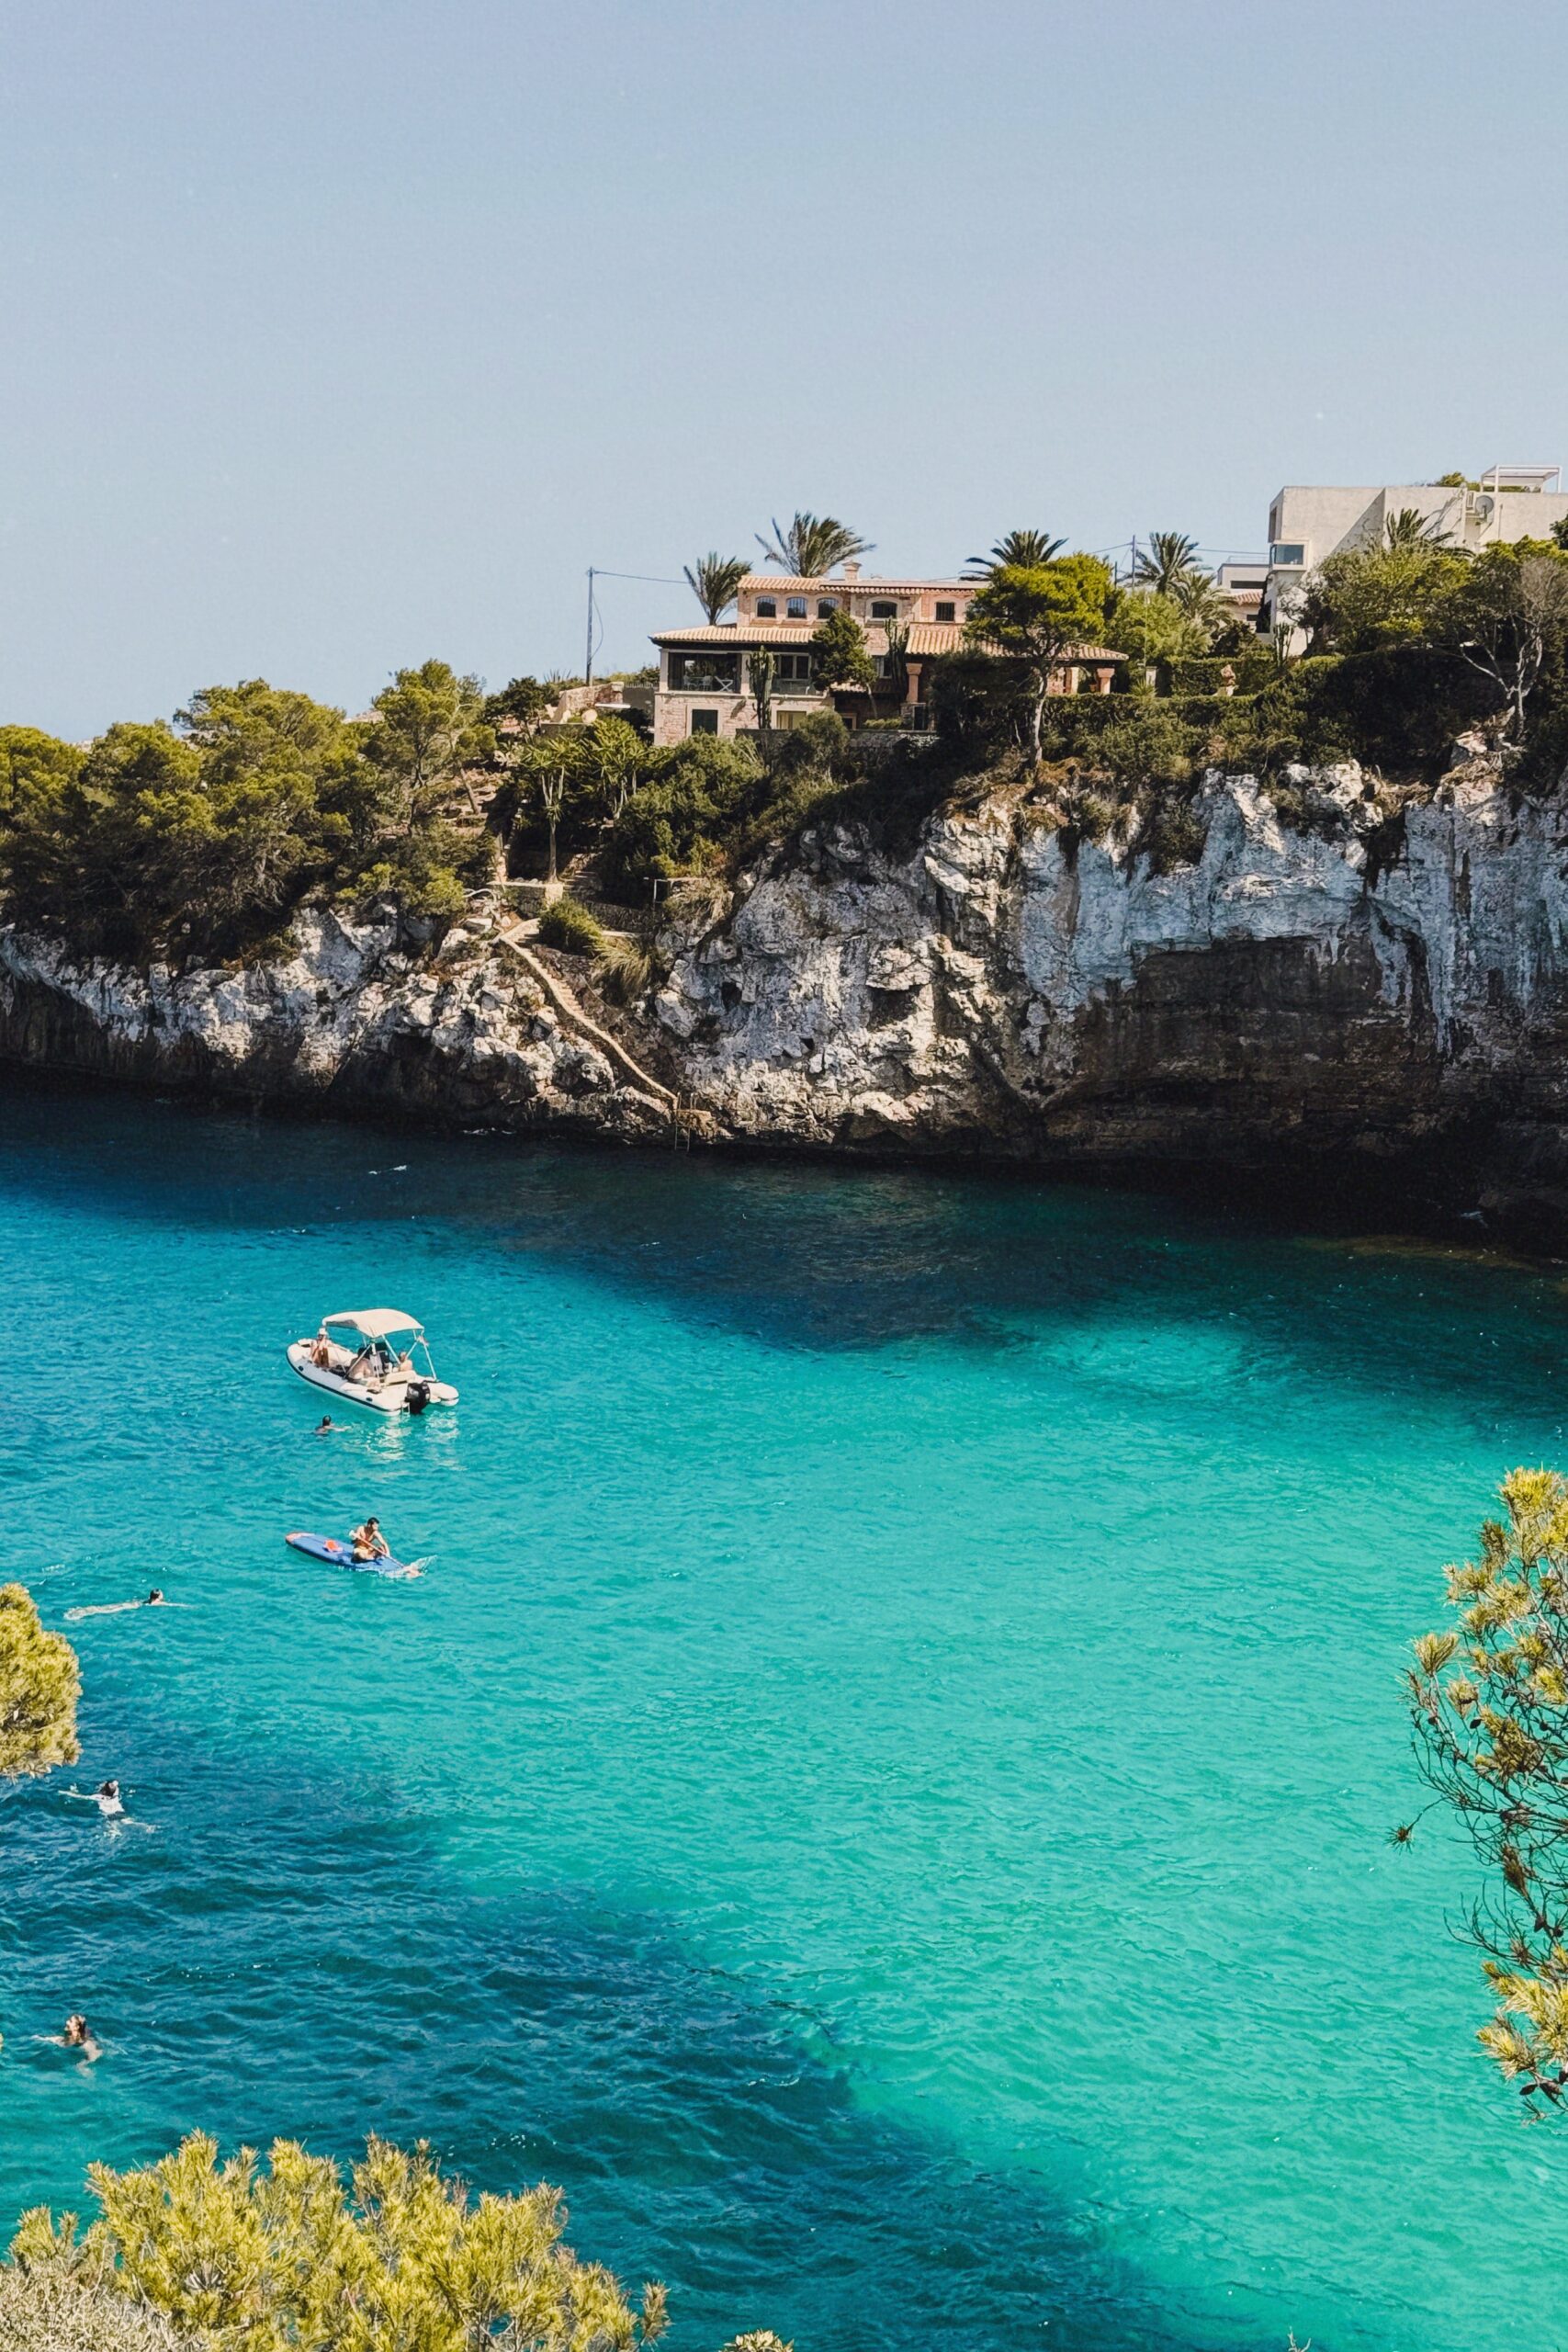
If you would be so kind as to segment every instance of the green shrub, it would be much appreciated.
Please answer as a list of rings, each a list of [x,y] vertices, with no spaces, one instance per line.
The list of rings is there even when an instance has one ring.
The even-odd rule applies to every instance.
[[[1169,793],[1156,797],[1140,829],[1135,846],[1147,858],[1154,873],[1162,874],[1199,863],[1206,844],[1208,829],[1204,819],[1190,800]]]
[[[666,2323],[664,2290],[649,2284],[635,2312],[607,2269],[579,2262],[562,2242],[565,2215],[558,2192],[543,2185],[518,2195],[470,2198],[459,2183],[445,2179],[423,2144],[410,2154],[373,2138],[346,2193],[335,2165],[286,2141],[273,2143],[265,2170],[249,2150],[220,2165],[214,2140],[194,2133],[159,2163],[121,2173],[94,2165],[88,2177],[104,2214],[79,2243],[72,2215],[58,2226],[42,2208],[24,2216],[12,2248],[13,2261],[38,2278],[73,2276],[148,2305],[214,2352],[281,2352],[308,2344],[323,2352],[459,2352],[493,2341],[550,2352],[599,2344],[629,2352],[660,2335]]]
[[[76,1714],[81,1685],[77,1656],[64,1636],[44,1629],[30,1594],[19,1582],[0,1586],[0,1780],[39,1775],[77,1759]]]
[[[590,911],[567,895],[546,906],[538,921],[538,936],[544,944],[565,953],[589,956],[601,955],[605,944],[603,929]]]

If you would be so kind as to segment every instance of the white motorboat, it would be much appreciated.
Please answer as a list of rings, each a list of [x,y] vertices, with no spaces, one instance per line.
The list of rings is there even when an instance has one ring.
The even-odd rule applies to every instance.
[[[341,1313],[324,1317],[315,1338],[293,1340],[286,1350],[289,1363],[302,1379],[341,1400],[385,1414],[423,1413],[429,1406],[457,1404],[458,1390],[436,1378],[423,1329],[415,1318],[397,1310],[384,1308]]]

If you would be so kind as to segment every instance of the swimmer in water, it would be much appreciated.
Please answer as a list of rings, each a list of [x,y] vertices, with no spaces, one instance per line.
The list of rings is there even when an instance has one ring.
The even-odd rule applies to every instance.
[[[335,1425],[329,1415],[324,1415],[318,1424],[314,1433],[321,1434],[332,1432],[334,1429]]]
[[[83,1605],[68,1609],[63,1612],[66,1622],[75,1622],[99,1615],[123,1613],[144,1607],[170,1605],[162,1589],[153,1587],[144,1599],[111,1604]]]
[[[102,1818],[108,1819],[124,1815],[125,1810],[118,1780],[110,1779],[103,1782],[95,1792],[86,1792],[72,1789],[64,1792],[69,1796],[97,1804]]]
[[[85,2064],[94,2064],[102,2054],[101,2047],[94,2037],[84,2015],[80,2013],[73,2013],[66,2018],[62,2034],[55,2038],[61,2046],[80,2051]]]

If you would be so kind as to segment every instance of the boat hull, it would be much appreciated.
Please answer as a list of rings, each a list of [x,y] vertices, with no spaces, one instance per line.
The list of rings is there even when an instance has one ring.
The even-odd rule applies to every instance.
[[[340,1401],[387,1416],[406,1413],[408,1381],[388,1381],[378,1389],[370,1389],[329,1368],[313,1363],[308,1342],[295,1341],[286,1351],[289,1365],[303,1381]],[[430,1407],[457,1404],[458,1392],[448,1384],[437,1381],[425,1381]]]

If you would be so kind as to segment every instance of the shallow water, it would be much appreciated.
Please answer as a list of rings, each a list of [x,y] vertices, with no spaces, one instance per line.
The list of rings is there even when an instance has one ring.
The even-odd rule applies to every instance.
[[[1524,2129],[1472,2041],[1484,2007],[1474,1956],[1444,1931],[1475,1872],[1434,1816],[1405,1853],[1384,1836],[1420,1804],[1397,1693],[1404,1644],[1440,1613],[1440,1576],[1515,1460],[1562,1459],[1560,1289],[1548,1274],[1424,1252],[1337,1248],[1140,1199],[953,1179],[554,1153],[199,1116],[169,1106],[30,1091],[0,1095],[0,1223],[12,1374],[0,1433],[6,1572],[27,1579],[47,1615],[163,1584],[179,1607],[73,1624],[86,1680],[82,1768],[4,1799],[0,2210],[79,2198],[88,2158],[145,2159],[199,2122],[231,2142],[288,2132],[344,2156],[369,2128],[434,2142],[479,2184],[563,2183],[580,2250],[672,2285],[678,2352],[767,2323],[810,2352],[894,2345],[942,2322],[965,2347],[1282,2347],[1288,2328],[1331,2352],[1546,2352],[1560,2335],[1556,2284],[1532,2255],[1568,2177],[1564,2141]],[[326,1309],[388,1302],[424,1315],[458,1411],[314,1438],[321,1400],[287,1373],[280,1346]],[[284,1528],[341,1529],[370,1508],[430,1573],[410,1586],[350,1577],[286,1551]],[[75,2005],[108,2045],[91,2073],[40,2040]],[[124,1780],[139,1826],[113,1831],[60,1789]]]

